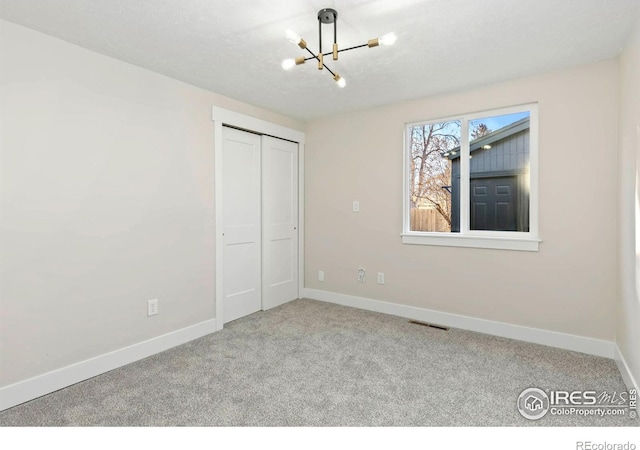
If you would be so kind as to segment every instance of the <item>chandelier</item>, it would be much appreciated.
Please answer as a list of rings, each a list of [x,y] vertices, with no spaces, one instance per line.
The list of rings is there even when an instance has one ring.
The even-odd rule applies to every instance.
[[[367,43],[342,49],[338,49],[337,38],[337,11],[330,8],[324,8],[318,12],[319,44],[319,49],[317,55],[307,47],[306,41],[290,29],[286,31],[287,39],[312,55],[307,57],[303,56],[293,59],[287,59],[282,62],[282,69],[288,70],[297,65],[304,64],[306,61],[314,59],[318,61],[318,70],[326,69],[331,75],[339,87],[343,88],[346,84],[346,80],[337,73],[331,70],[324,62],[324,57],[331,55],[333,60],[337,62],[339,53],[365,47],[371,48],[381,45],[392,45],[398,39],[394,33],[388,33],[378,38],[369,40]],[[322,24],[333,24],[333,44],[332,51],[323,53],[322,40]]]

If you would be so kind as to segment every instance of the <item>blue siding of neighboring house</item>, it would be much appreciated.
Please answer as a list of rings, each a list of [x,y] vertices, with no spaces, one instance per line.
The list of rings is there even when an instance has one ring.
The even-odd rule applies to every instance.
[[[528,190],[529,164],[529,127],[496,141],[490,142],[491,149],[478,148],[473,143],[477,142],[482,143],[483,138],[471,142],[471,155],[470,166],[471,180],[482,178],[498,178],[505,179],[509,177],[515,177],[514,182],[517,188],[517,206],[516,231],[528,231],[529,215],[529,194]],[[452,231],[460,231],[460,216],[459,212],[460,198],[460,159],[455,157],[452,161]]]

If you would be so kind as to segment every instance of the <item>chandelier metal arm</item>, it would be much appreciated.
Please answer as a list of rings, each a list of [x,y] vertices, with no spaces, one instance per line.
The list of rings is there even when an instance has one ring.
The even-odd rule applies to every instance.
[[[320,57],[312,52],[310,49],[306,48],[306,50],[313,56],[305,58],[304,61],[306,61],[314,59],[322,63],[322,65],[331,75],[335,77],[335,73],[327,66],[325,65],[323,61],[321,61]],[[332,53],[327,53],[330,54]]]
[[[338,53],[350,50],[366,47],[369,45],[367,44],[362,44],[360,45],[354,46],[347,48],[343,49],[339,49],[338,52]]]
[[[319,18],[319,28],[318,26],[319,32],[319,54],[322,54],[322,24]]]
[[[342,49],[337,50],[337,53],[360,48],[366,47],[370,46],[367,44],[360,44],[362,45],[353,46],[348,48]],[[324,56],[332,55],[335,52],[331,51],[333,52],[328,52],[321,54]],[[312,57],[305,58],[305,61],[308,60],[316,58],[317,59],[315,55]]]

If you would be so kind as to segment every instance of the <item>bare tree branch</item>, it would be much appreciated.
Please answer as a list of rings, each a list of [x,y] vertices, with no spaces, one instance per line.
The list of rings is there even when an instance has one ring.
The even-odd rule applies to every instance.
[[[441,155],[459,145],[460,122],[454,121],[439,123],[422,125],[415,127],[411,130],[411,184],[410,191],[412,208],[418,208],[421,204],[435,209],[451,229],[451,194],[442,186],[451,186],[452,162]],[[423,230],[427,231],[446,231],[444,230]]]

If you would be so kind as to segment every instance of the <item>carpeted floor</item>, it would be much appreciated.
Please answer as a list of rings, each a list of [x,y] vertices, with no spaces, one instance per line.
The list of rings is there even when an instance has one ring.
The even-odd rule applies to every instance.
[[[638,426],[639,422],[628,417],[546,416],[536,422],[523,418],[516,409],[517,397],[526,388],[619,392],[627,390],[613,360],[455,329],[444,331],[408,323],[406,319],[309,300],[298,300],[269,311],[257,313],[226,325],[223,330],[10,409],[0,413],[0,425],[13,426],[531,426]]]

